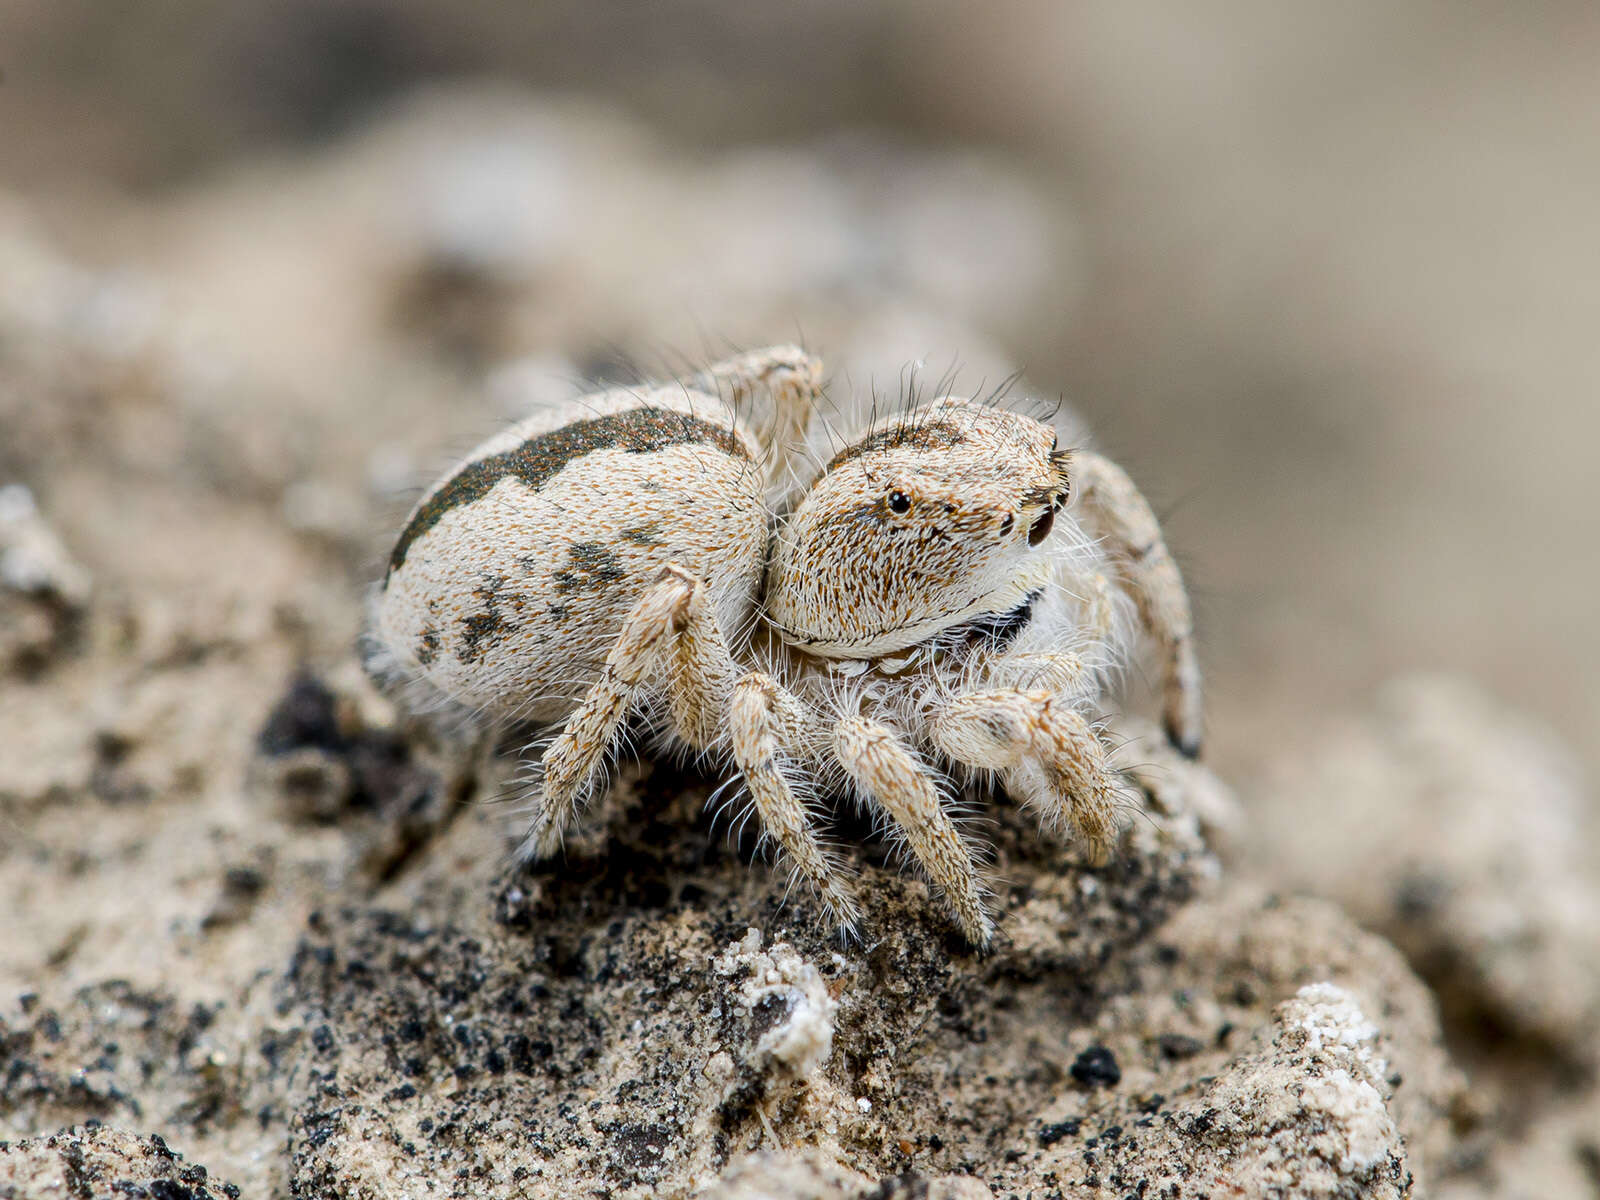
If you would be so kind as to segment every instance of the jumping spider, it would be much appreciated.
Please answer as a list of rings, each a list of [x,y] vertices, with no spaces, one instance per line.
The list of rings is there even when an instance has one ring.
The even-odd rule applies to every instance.
[[[390,656],[451,698],[493,716],[561,724],[539,763],[538,805],[524,853],[546,857],[598,786],[626,715],[643,712],[669,741],[739,773],[763,829],[848,933],[860,918],[848,872],[816,836],[814,799],[850,790],[891,823],[977,947],[994,932],[973,852],[950,818],[951,779],[995,778],[1047,826],[1075,829],[1092,863],[1104,862],[1115,840],[1117,803],[1129,789],[1090,718],[1112,677],[1127,661],[1141,625],[1163,655],[1164,721],[1171,743],[1192,757],[1201,745],[1201,699],[1187,594],[1149,506],[1119,467],[1090,451],[1062,449],[1049,425],[996,406],[946,396],[878,423],[819,468],[796,500],[790,488],[821,392],[820,363],[797,348],[780,347],[736,357],[679,384],[602,392],[537,414],[482,445],[423,497],[396,543],[375,609],[376,634]]]

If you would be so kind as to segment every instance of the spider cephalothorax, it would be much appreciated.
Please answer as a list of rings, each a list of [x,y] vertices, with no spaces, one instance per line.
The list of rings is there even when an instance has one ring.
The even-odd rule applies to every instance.
[[[1014,611],[1048,580],[1052,566],[1043,548],[1070,490],[1067,455],[1058,450],[1053,430],[1026,417],[946,399],[855,442],[831,459],[778,532],[767,574],[765,615],[785,642],[814,656],[868,660],[906,649],[973,618]]]

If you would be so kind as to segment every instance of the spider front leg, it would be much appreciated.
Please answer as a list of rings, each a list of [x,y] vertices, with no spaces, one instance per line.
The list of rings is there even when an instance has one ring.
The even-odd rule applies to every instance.
[[[753,672],[735,683],[729,706],[729,722],[734,756],[748,787],[763,826],[817,892],[832,919],[847,937],[853,935],[860,910],[840,868],[832,862],[817,840],[805,805],[794,791],[784,767],[801,756],[796,751],[804,741],[808,720],[801,702],[768,675]]]
[[[1110,764],[1105,748],[1085,719],[1054,694],[1044,690],[1000,689],[960,696],[935,711],[928,732],[936,747],[952,761],[971,767],[999,771],[1010,792],[1037,811],[1047,828],[1069,823],[1085,839],[1090,865],[1104,865],[1117,835],[1116,806],[1127,787]]]
[[[942,804],[935,778],[886,726],[860,717],[848,717],[838,722],[833,731],[833,752],[851,779],[871,801],[884,810],[903,833],[912,852],[934,883],[944,892],[967,939],[979,949],[987,948],[993,933],[993,923],[984,906],[978,871],[967,847]]]
[[[630,611],[595,683],[541,759],[542,803],[522,850],[525,856],[539,858],[555,852],[578,807],[579,801],[605,759],[629,704],[644,687],[664,677],[676,730],[693,747],[704,748],[713,742],[727,686],[736,672],[704,584],[681,564],[669,563]]]
[[[1203,738],[1202,685],[1194,643],[1191,607],[1179,569],[1168,548],[1157,520],[1145,498],[1122,469],[1101,455],[1079,450],[1071,455],[1083,523],[1100,536],[1133,595],[1145,626],[1161,645],[1165,656],[1163,722],[1169,741],[1189,758],[1198,756]]]

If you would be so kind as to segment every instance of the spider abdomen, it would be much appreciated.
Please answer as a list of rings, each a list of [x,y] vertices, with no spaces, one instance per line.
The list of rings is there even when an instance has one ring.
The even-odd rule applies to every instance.
[[[657,394],[604,393],[581,408],[538,416],[488,441],[435,485],[413,511],[392,554],[376,607],[377,634],[395,657],[451,698],[470,707],[547,722],[566,714],[594,682],[628,612],[666,564],[676,561],[706,582],[725,628],[738,628],[748,617],[759,581],[767,522],[755,452],[729,410],[713,397],[674,390]]]

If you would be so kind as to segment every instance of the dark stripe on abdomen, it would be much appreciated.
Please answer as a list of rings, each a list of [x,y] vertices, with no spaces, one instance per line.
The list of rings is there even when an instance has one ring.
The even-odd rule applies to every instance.
[[[530,439],[511,450],[469,463],[449,479],[419,507],[397,541],[389,561],[384,583],[405,561],[411,545],[437,524],[449,510],[481,498],[505,477],[515,477],[535,491],[574,460],[603,449],[620,449],[632,453],[645,453],[688,443],[706,443],[729,455],[749,459],[747,449],[729,428],[685,413],[659,408],[641,408],[573,422]]]

